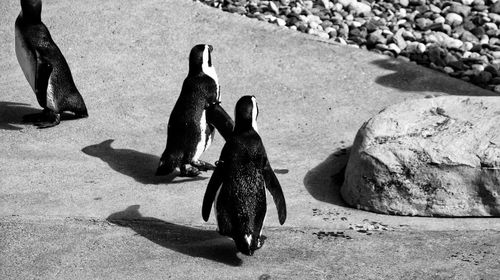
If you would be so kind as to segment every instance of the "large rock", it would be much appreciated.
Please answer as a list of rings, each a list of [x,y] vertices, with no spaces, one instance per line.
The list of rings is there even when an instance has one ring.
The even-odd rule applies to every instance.
[[[382,111],[363,125],[357,134],[346,170],[344,183],[341,189],[342,198],[353,207],[376,212],[401,215],[436,216],[500,216],[500,97],[456,97],[446,96],[437,98],[414,100],[392,106]]]

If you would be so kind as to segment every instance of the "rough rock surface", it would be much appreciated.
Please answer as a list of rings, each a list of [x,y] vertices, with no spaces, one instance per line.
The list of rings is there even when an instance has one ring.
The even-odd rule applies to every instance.
[[[366,210],[390,214],[428,216],[500,216],[500,98],[492,97],[445,97],[414,100],[391,106],[384,110],[364,124],[357,134],[346,170],[344,183],[341,189],[342,198],[350,205]]]

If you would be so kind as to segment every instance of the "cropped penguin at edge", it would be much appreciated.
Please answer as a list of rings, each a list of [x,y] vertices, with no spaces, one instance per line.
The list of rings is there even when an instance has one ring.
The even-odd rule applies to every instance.
[[[157,176],[170,174],[179,167],[181,177],[194,177],[199,175],[201,171],[214,170],[214,166],[199,159],[203,152],[208,149],[214,137],[215,127],[226,140],[232,132],[235,123],[220,105],[220,89],[216,72],[212,62],[212,56],[213,46],[205,44],[200,44],[193,47],[189,56],[189,72],[183,83],[181,92],[171,113],[168,124],[167,144],[159,163],[156,174]]]
[[[262,246],[265,238],[262,234],[262,230],[267,208],[265,187],[270,192],[276,205],[280,224],[284,223],[286,219],[286,203],[281,186],[271,166],[261,139],[258,133],[257,124],[258,109],[255,97],[251,96],[244,96],[237,102],[235,110],[235,125],[232,137],[228,139],[223,148],[219,160],[208,184],[204,197],[202,207],[202,216],[204,220],[208,221],[212,205],[214,205],[214,212],[220,234],[231,237],[234,241],[238,250],[244,254],[251,255]]]
[[[46,128],[58,125],[60,122],[62,112],[67,111],[74,113],[74,118],[84,118],[89,116],[83,99],[75,85],[70,69],[63,55],[58,47],[52,39],[49,31],[41,19],[42,4],[41,0],[21,0],[21,11],[15,23],[15,48],[18,61],[24,74],[35,94],[39,105],[44,109],[41,113],[26,115],[22,118],[24,122],[33,123],[40,128]]]

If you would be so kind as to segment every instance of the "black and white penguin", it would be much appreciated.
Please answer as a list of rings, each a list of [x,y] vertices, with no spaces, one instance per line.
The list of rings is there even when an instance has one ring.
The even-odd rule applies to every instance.
[[[244,96],[237,102],[235,110],[235,125],[233,134],[227,141],[222,150],[219,160],[216,164],[216,168],[208,184],[202,206],[202,216],[204,220],[208,221],[212,204],[214,204],[214,210],[220,234],[231,237],[234,241],[239,251],[247,255],[251,255],[263,245],[262,229],[266,213],[266,187],[272,195],[277,208],[280,225],[286,221],[286,203],[280,184],[269,163],[263,143],[258,133],[257,124],[258,109],[255,97],[251,96]]]
[[[166,148],[161,157],[156,175],[167,175],[171,173],[178,167],[180,168],[180,176],[191,177],[199,175],[201,171],[212,170],[214,166],[199,159],[203,152],[208,149],[213,139],[215,131],[214,126],[226,139],[232,133],[234,122],[220,105],[220,90],[217,76],[212,61],[211,54],[214,48],[210,45],[201,44],[193,47],[189,57],[189,72],[184,82],[178,99],[171,113],[168,124],[168,134]]]
[[[22,10],[15,23],[15,48],[18,61],[25,76],[36,95],[39,104],[43,109],[42,113],[27,115],[22,118],[26,122],[32,122],[40,128],[45,128],[57,125],[60,121],[60,114],[65,111],[69,111],[74,113],[76,118],[88,117],[88,113],[83,99],[75,85],[68,65],[63,55],[58,47],[52,39],[49,31],[41,20],[42,0],[20,0]]]

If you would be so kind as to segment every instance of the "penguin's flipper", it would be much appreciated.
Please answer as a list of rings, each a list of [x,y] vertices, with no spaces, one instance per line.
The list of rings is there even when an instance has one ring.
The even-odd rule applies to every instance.
[[[36,61],[35,86],[35,93],[37,97],[38,102],[43,108],[47,108],[47,90],[50,76],[53,70],[53,66],[48,60],[44,58],[42,54],[39,50],[35,50],[36,56]]]
[[[269,191],[273,197],[273,199],[277,208],[278,213],[279,221],[281,225],[285,223],[287,213],[286,212],[286,204],[282,189],[280,184],[274,172],[273,171],[267,158],[266,159],[266,164],[264,168],[264,174],[266,186]]]
[[[212,206],[218,191],[222,184],[223,178],[224,173],[223,162],[219,161],[216,164],[216,168],[213,173],[208,184],[204,197],[202,207],[202,216],[205,221],[209,221],[208,220]]]
[[[222,107],[219,102],[215,102],[209,106],[206,110],[206,114],[207,122],[211,124],[216,128],[227,142],[232,133],[234,126],[234,122],[232,119]]]

